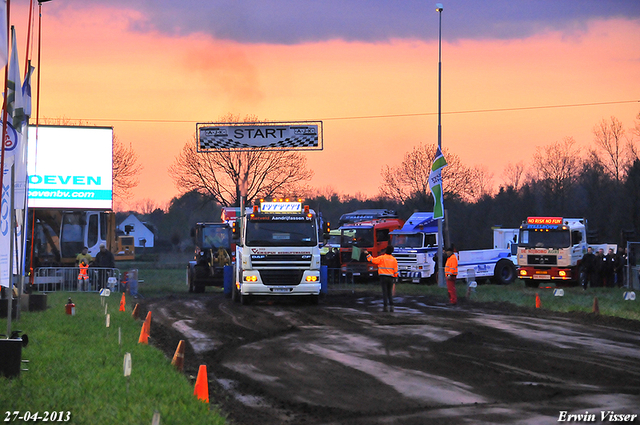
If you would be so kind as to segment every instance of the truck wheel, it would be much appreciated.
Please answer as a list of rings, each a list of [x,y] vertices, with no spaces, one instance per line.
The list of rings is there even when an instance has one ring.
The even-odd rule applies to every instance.
[[[189,293],[193,293],[194,291],[194,284],[193,279],[194,281],[192,269],[191,271],[189,268],[187,272],[188,286],[188,291]]]
[[[318,305],[319,303],[319,301],[320,295],[312,295],[308,298],[310,306],[311,305]]]
[[[510,260],[502,259],[496,265],[494,271],[494,281],[499,284],[506,285],[513,283],[515,280],[517,271],[514,265]]]
[[[240,293],[240,303],[243,305],[249,305],[251,302],[251,296],[244,294]]]

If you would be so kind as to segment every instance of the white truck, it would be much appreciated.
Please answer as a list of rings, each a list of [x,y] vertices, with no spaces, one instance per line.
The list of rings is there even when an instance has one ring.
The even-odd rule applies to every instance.
[[[409,280],[415,283],[435,282],[437,274],[434,259],[437,255],[438,240],[437,227],[437,221],[430,212],[416,212],[407,220],[402,228],[391,232],[391,243],[394,247],[394,256],[397,260],[400,279]],[[518,229],[512,229],[494,228],[494,247],[491,249],[462,251],[455,253],[458,257],[458,279],[485,280],[491,279],[497,284],[511,284],[517,276],[515,264],[515,251],[518,239]]]
[[[233,237],[238,239],[236,247],[236,259],[232,283],[232,297],[234,301],[239,301],[243,304],[248,304],[254,296],[308,296],[312,303],[318,303],[321,288],[321,267],[318,219],[315,212],[299,201],[280,201],[268,202],[262,201],[251,209],[247,209],[244,215],[237,221]]]
[[[540,217],[529,217],[520,227],[520,240],[517,257],[518,271],[519,277],[525,281],[527,287],[538,287],[540,282],[553,282],[566,281],[572,283],[579,283],[581,261],[589,246],[594,247],[594,252],[601,248],[606,251],[610,248],[617,249],[616,244],[587,245],[587,233],[586,218]]]

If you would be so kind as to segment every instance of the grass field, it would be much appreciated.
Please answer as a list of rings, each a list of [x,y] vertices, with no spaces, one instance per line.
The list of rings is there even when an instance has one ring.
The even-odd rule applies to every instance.
[[[125,312],[119,312],[119,293],[106,298],[106,307],[102,306],[100,296],[94,293],[52,293],[47,296],[48,310],[37,312],[22,312],[20,320],[12,322],[12,330],[22,330],[29,335],[29,344],[22,352],[22,358],[29,360],[28,371],[22,372],[17,379],[0,379],[0,420],[14,417],[6,412],[39,412],[41,417],[46,412],[61,412],[65,419],[69,414],[71,424],[151,424],[154,412],[159,412],[162,424],[224,424],[225,420],[216,412],[208,410],[208,405],[195,397],[192,383],[172,366],[164,354],[152,346],[138,343],[142,322],[132,319],[130,304]],[[131,377],[125,377],[123,366],[125,353],[131,353]],[[65,305],[70,295],[77,307],[75,316],[65,314]],[[0,333],[6,333],[7,324],[5,319],[0,321]],[[110,327],[106,327],[105,308],[110,316]]]
[[[29,371],[21,373],[18,379],[0,379],[0,420],[7,420],[7,412],[69,412],[72,424],[151,424],[154,412],[159,412],[162,424],[225,424],[225,419],[193,396],[193,384],[170,365],[170,359],[154,347],[137,343],[142,322],[131,319],[131,297],[126,312],[118,312],[120,294],[114,294],[106,300],[111,326],[106,328],[105,308],[96,293],[52,293],[48,295],[46,312],[22,312],[21,320],[12,322],[12,330],[24,330],[29,335],[30,343],[23,351],[22,359],[29,359]],[[518,279],[513,285],[479,285],[463,303],[509,303],[535,309],[536,293],[540,297],[542,309],[563,312],[593,312],[594,296],[598,299],[600,314],[640,321],[640,301],[623,301],[624,289],[599,288],[583,291],[581,287],[564,288],[564,297],[554,296],[553,288],[528,288]],[[185,266],[158,268],[136,264],[139,269],[139,292],[144,298],[172,294],[176,296],[187,295]],[[396,295],[427,295],[440,297],[444,303],[447,299],[446,289],[433,285],[403,284],[397,284]],[[359,292],[380,291],[376,284],[329,286],[330,291],[348,290]],[[132,356],[132,372],[130,378],[124,378],[123,361],[126,352]],[[70,295],[76,305],[76,316],[66,315],[64,307]],[[459,298],[466,299],[467,285],[460,282],[457,286]],[[0,319],[0,334],[6,333],[7,319]],[[218,288],[207,288],[207,292],[222,291]]]

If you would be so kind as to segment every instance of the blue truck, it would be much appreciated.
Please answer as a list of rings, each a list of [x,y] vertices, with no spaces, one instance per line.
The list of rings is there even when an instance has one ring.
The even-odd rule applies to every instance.
[[[391,232],[391,243],[394,247],[394,256],[397,260],[400,279],[409,280],[415,283],[435,283],[437,274],[435,267],[438,247],[438,236],[437,221],[431,212],[416,212],[405,222],[403,227]],[[502,284],[511,284],[517,276],[516,261],[518,229],[509,229],[494,227],[494,245],[492,249],[460,251],[455,253],[458,257],[458,279],[467,279],[483,281],[491,280],[495,283]]]

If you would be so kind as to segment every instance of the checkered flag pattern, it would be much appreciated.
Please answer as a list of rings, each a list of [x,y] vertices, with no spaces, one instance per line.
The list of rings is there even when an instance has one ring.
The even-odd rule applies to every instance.
[[[258,125],[258,123],[251,123],[244,125],[231,125],[223,123],[198,124],[198,150],[203,151],[217,151],[262,149],[285,150],[307,150],[322,149],[322,122],[306,123],[291,123],[269,123],[269,125]]]
[[[297,136],[283,139],[277,142],[264,145],[260,147],[273,148],[297,148],[314,147],[318,146],[318,139],[317,135],[311,135],[307,136]],[[239,142],[229,138],[221,137],[216,137],[207,140],[200,138],[200,149],[204,150],[213,149],[220,149],[224,150],[229,149],[235,149],[252,148],[256,146]]]

